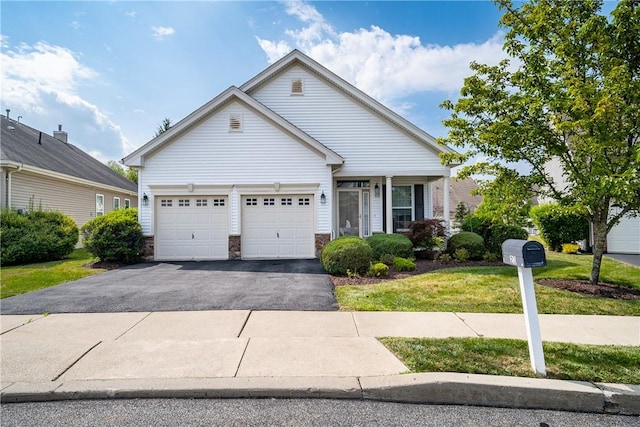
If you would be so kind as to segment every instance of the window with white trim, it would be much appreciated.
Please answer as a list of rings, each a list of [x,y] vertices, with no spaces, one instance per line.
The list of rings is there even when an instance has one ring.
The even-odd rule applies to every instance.
[[[96,194],[96,216],[100,216],[104,214],[104,195],[100,194]]]
[[[243,128],[243,119],[242,114],[234,113],[233,113],[229,115],[229,131],[232,132],[242,132]]]
[[[257,206],[257,199],[255,198],[250,198],[246,199],[246,206]]]
[[[212,202],[214,207],[218,207],[225,206],[225,199],[213,199],[213,201]]]
[[[130,199],[126,199],[125,197],[124,202],[124,207],[125,209],[130,208],[131,204]]]
[[[172,199],[162,199],[161,202],[161,207],[172,207]]]
[[[392,204],[393,226],[393,233],[407,231],[413,216],[413,207],[412,186],[410,185],[392,186]]]
[[[310,204],[310,199],[308,198],[299,198],[298,201],[298,205],[301,206],[309,206]]]
[[[284,206],[291,206],[292,204],[292,198],[281,198],[281,205]]]
[[[273,198],[264,198],[263,201],[263,206],[274,206],[275,204],[275,199]]]
[[[295,78],[291,80],[291,95],[303,95],[304,93],[304,88],[303,79],[301,78]]]
[[[113,200],[113,210],[116,210],[120,209],[120,198],[118,197],[114,197]]]
[[[208,200],[206,199],[196,199],[196,207],[207,207],[208,204]]]
[[[181,207],[189,207],[190,205],[190,199],[179,199],[178,202],[178,206]]]

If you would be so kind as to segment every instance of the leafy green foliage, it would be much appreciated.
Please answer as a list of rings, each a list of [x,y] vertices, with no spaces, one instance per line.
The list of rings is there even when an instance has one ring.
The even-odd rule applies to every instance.
[[[473,192],[483,196],[482,201],[476,209],[474,215],[486,219],[495,224],[524,226],[528,225],[529,219],[529,211],[531,207],[532,189],[527,181],[517,179],[517,173],[510,170],[500,170],[494,180],[488,181],[478,181],[478,188]]]
[[[384,255],[389,254],[395,257],[402,257],[409,258],[413,257],[413,246],[408,237],[402,234],[375,234],[367,239],[367,243],[371,246],[373,259],[377,260],[381,260]]]
[[[353,274],[365,274],[369,269],[372,258],[372,249],[363,239],[353,236],[345,236],[333,240],[326,244],[321,253],[321,262],[323,267],[329,274],[340,275],[346,275],[349,270]]]
[[[120,209],[95,218],[83,225],[82,229],[84,246],[89,252],[103,261],[129,263],[134,263],[140,261],[144,241],[144,237],[137,216],[137,209]]]
[[[463,222],[461,227],[463,231],[467,231],[474,232],[482,237],[484,241],[486,251],[498,254],[502,254],[502,243],[508,239],[521,239],[526,240],[528,236],[527,232],[522,227],[511,225],[506,225],[500,222],[495,222],[487,217],[481,217],[474,214],[466,217]]]
[[[396,257],[393,262],[394,268],[397,271],[415,271],[416,267],[416,263],[413,260],[405,258],[400,257]]]
[[[53,211],[33,210],[24,215],[14,211],[3,209],[0,215],[0,245],[1,251],[0,262],[4,265],[12,265],[57,260],[64,258],[72,252],[78,240],[78,228],[72,218],[60,212]]]
[[[450,238],[448,243],[447,252],[454,255],[458,249],[463,248],[467,250],[468,252],[469,259],[476,260],[480,260],[485,252],[484,245],[484,241],[482,237],[476,233],[463,231],[454,235]]]
[[[580,246],[576,244],[570,243],[565,243],[563,244],[562,245],[562,253],[569,254],[577,254],[580,248]]]
[[[110,160],[105,164],[109,167],[114,171],[119,174],[133,182],[138,183],[138,170],[128,167],[124,167],[114,160]]]
[[[446,228],[443,220],[437,219],[425,219],[423,220],[414,221],[409,224],[409,229],[407,236],[413,245],[414,248],[424,248],[428,250],[431,250],[436,247],[446,236]]]
[[[540,205],[531,209],[531,216],[542,237],[552,251],[562,251],[562,243],[569,243],[582,240],[587,238],[589,230],[589,223],[587,215],[578,208],[574,207],[565,207],[555,203]]]
[[[466,248],[463,247],[456,249],[453,255],[454,255],[454,259],[459,262],[464,262],[468,260],[470,255],[469,256],[469,252]]]
[[[385,264],[381,262],[380,262],[373,264],[370,268],[368,273],[370,276],[379,277],[387,277],[388,275],[389,267]]]
[[[507,31],[503,48],[511,57],[494,66],[472,63],[473,75],[467,78],[457,102],[446,101],[441,105],[452,113],[444,123],[449,129],[447,137],[440,139],[441,143],[469,149],[463,154],[443,154],[444,162],[461,164],[479,155],[487,160],[463,167],[458,172],[459,178],[477,174],[488,174],[496,177],[509,176],[513,183],[568,206],[583,205],[594,229],[594,255],[590,280],[592,284],[598,283],[607,233],[625,213],[640,214],[640,134],[640,8],[635,0],[619,0],[609,18],[599,13],[602,5],[600,1],[569,2],[562,0],[533,1],[514,4],[509,0],[496,0],[504,14],[500,23]],[[517,163],[528,172],[519,174],[512,166]]]

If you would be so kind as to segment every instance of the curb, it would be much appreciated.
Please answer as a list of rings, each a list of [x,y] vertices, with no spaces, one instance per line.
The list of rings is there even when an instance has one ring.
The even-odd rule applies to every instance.
[[[640,416],[640,385],[611,384],[529,378],[453,373],[426,373],[367,377],[275,377],[167,379],[138,379],[92,380],[60,382],[3,384],[4,388],[0,392],[0,402],[6,403],[93,399],[161,398],[293,398],[360,399],[411,403],[465,405],[528,409],[541,409]]]

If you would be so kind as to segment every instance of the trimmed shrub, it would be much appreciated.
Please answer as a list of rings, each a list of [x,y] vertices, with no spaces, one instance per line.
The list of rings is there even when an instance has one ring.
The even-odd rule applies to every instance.
[[[17,212],[4,209],[0,215],[0,262],[4,265],[13,265],[58,260],[67,256],[73,251],[78,240],[78,228],[72,218],[60,212],[52,211],[35,210],[23,215]]]
[[[409,224],[409,231],[406,235],[412,243],[414,248],[423,248],[426,250],[432,250],[442,242],[446,236],[446,228],[443,220],[435,219],[425,219],[423,220],[414,221]]]
[[[466,248],[462,247],[457,249],[456,248],[454,255],[455,260],[459,262],[464,262],[468,260],[469,258],[469,252]]]
[[[587,215],[577,207],[570,207],[562,206],[556,203],[552,203],[532,207],[530,214],[536,226],[540,231],[541,236],[551,250],[558,251],[562,251],[562,244],[583,240],[588,237],[589,227],[589,221]]]
[[[415,262],[409,259],[400,257],[396,257],[393,262],[394,268],[397,271],[413,271],[417,268]]]
[[[452,258],[450,254],[446,253],[442,253],[438,258],[439,261],[444,262],[451,262],[452,260]]]
[[[569,254],[577,254],[580,248],[580,246],[576,244],[570,243],[565,243],[563,244],[562,245],[562,253]]]
[[[386,264],[379,262],[374,264],[370,267],[368,275],[372,276],[377,277],[384,277],[388,276],[389,267]]]
[[[409,258],[413,257],[413,246],[408,237],[402,234],[375,234],[367,239],[367,242],[372,250],[372,257],[376,260],[381,260],[384,255],[389,254],[395,257],[400,257]]]
[[[95,218],[83,225],[82,229],[84,246],[91,254],[97,257],[102,261],[128,263],[140,262],[144,238],[137,216],[137,209],[119,209]]]
[[[395,258],[395,256],[391,254],[385,254],[380,258],[380,262],[381,262],[387,265],[392,265]]]
[[[501,259],[497,253],[489,252],[488,252],[483,255],[483,260],[489,262],[495,262]]]
[[[527,240],[528,236],[528,232],[524,228],[516,226],[500,224],[493,224],[489,229],[488,237],[485,238],[485,247],[487,251],[497,254],[502,255],[502,243],[508,239],[514,239]]]
[[[369,269],[372,258],[372,249],[363,239],[353,236],[340,237],[327,243],[323,249],[321,255],[321,262],[323,267],[329,274],[338,275],[347,275],[348,270],[353,274],[365,274]]]
[[[484,245],[484,241],[482,237],[476,233],[463,231],[454,235],[450,238],[448,243],[447,252],[454,255],[458,249],[463,248],[467,250],[469,255],[469,259],[474,260],[480,260],[485,252]]]

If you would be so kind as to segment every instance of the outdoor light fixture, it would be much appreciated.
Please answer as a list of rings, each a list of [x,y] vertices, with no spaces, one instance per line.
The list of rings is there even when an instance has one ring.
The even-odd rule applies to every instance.
[[[374,194],[376,198],[379,198],[380,196],[380,188],[377,182],[374,187]]]
[[[326,204],[326,197],[324,193],[324,191],[322,191],[322,193],[320,197],[320,201],[322,205]]]
[[[149,199],[146,193],[143,193],[142,203],[144,207],[148,206],[149,200]]]

